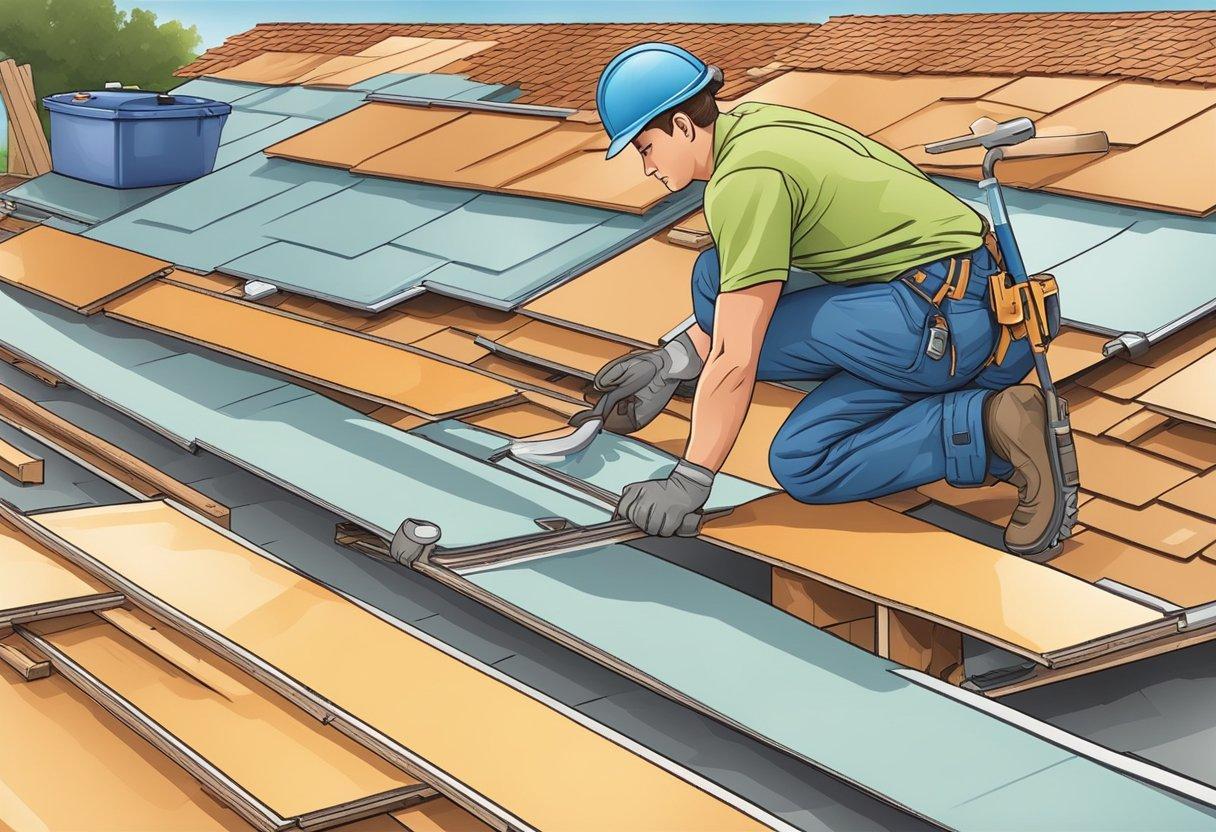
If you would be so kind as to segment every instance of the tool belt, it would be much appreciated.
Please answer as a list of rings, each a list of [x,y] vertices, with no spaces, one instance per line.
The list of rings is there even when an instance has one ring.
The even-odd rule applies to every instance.
[[[999,328],[999,334],[992,353],[984,366],[1002,363],[1013,341],[1026,338],[1034,352],[1043,353],[1060,328],[1060,314],[1057,282],[1051,274],[1032,274],[1026,284],[1015,284],[1006,271],[994,235],[985,227],[984,244],[998,265],[998,270],[988,278],[988,300]],[[915,291],[938,308],[939,313],[932,323],[933,328],[942,330],[939,338],[930,338],[929,347],[931,352],[940,341],[937,354],[929,353],[935,359],[943,356],[947,331],[945,317],[940,312],[940,304],[948,299],[959,300],[966,296],[970,283],[971,258],[964,255],[949,259],[946,276],[939,282],[919,268],[899,276]]]
[[[1058,284],[1053,275],[1043,273],[1030,275],[1026,283],[1016,285],[1008,274],[994,235],[985,223],[984,243],[1000,268],[989,279],[989,301],[1000,330],[994,351],[987,363],[1002,364],[1012,341],[1027,338],[1033,353],[1044,353],[1049,343],[1059,332],[1061,321]]]

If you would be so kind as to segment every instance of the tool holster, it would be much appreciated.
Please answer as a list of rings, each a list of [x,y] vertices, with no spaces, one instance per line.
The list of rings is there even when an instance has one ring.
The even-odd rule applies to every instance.
[[[1061,323],[1058,283],[1051,274],[1033,274],[1025,284],[1016,284],[1003,268],[989,278],[990,301],[1000,332],[991,362],[998,364],[1002,363],[1013,340],[1027,338],[1034,353],[1043,353],[1052,339],[1058,334]],[[1004,265],[996,248],[995,241],[989,234],[985,241],[1000,264]]]

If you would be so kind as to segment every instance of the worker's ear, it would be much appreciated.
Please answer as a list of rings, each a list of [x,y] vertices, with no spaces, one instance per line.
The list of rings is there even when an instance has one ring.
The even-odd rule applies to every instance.
[[[678,112],[674,114],[672,121],[673,127],[673,135],[677,133],[682,134],[686,140],[691,141],[695,134],[695,126],[691,118],[682,112]]]

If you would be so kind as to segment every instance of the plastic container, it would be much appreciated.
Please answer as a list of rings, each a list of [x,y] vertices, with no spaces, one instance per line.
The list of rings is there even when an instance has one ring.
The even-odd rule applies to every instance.
[[[232,105],[199,97],[134,90],[107,90],[95,92],[62,93],[42,99],[51,116],[51,147],[53,170],[66,176],[115,188],[136,188],[187,182],[212,172],[223,127]]]

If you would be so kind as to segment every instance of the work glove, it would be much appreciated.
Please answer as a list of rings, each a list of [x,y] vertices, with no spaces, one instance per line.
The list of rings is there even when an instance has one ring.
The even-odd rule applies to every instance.
[[[684,536],[695,536],[698,530],[700,517],[699,512],[709,497],[715,476],[714,472],[681,459],[667,478],[634,483],[625,487],[618,505],[617,514],[631,522],[649,535],[668,537],[677,534]]]
[[[592,419],[602,419],[606,430],[620,434],[633,433],[651,422],[664,408],[682,383],[695,380],[702,370],[703,362],[686,331],[661,348],[630,353],[606,364],[595,377],[593,386],[604,394],[593,406],[572,416],[569,423],[577,427]]]

